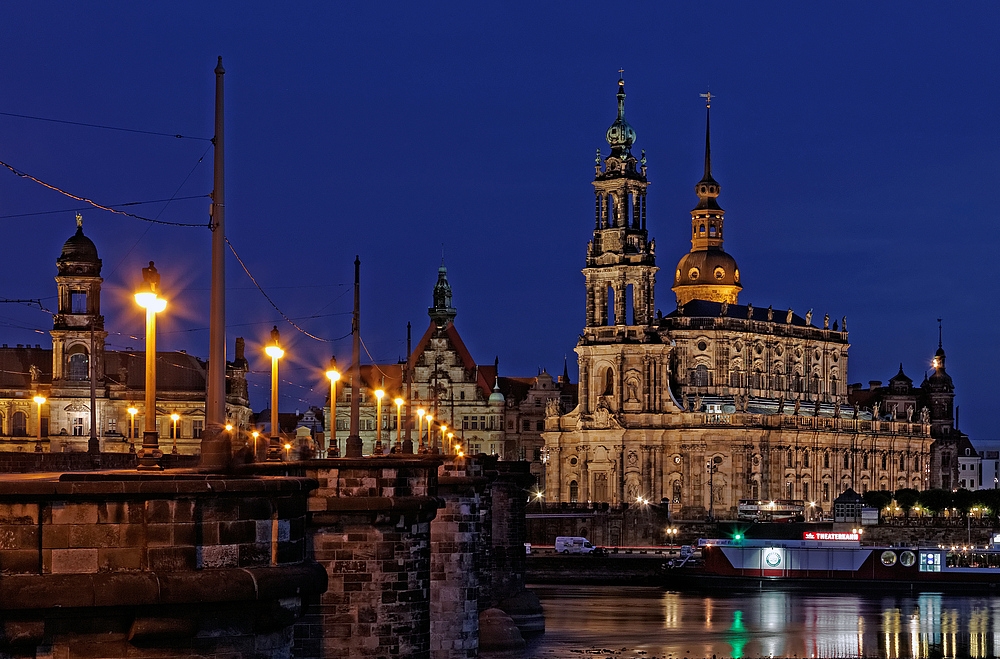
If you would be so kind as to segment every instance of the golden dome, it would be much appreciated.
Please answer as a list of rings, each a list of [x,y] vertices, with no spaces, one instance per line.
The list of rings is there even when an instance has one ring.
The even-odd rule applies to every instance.
[[[738,267],[734,258],[724,251],[716,249],[691,251],[682,257],[677,266],[672,288],[678,299],[678,304],[685,304],[692,300],[704,300],[736,304],[739,292],[742,288]]]

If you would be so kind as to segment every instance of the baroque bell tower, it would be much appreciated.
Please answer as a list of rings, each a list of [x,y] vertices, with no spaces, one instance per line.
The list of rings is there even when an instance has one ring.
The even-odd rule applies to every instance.
[[[595,194],[595,222],[593,238],[588,244],[584,274],[586,290],[586,318],[584,330],[576,348],[580,370],[580,408],[586,428],[612,428],[618,416],[625,413],[663,412],[670,403],[666,390],[666,368],[669,345],[662,342],[656,328],[654,297],[655,276],[658,269],[655,263],[655,242],[648,239],[647,231],[646,194],[648,185],[644,152],[639,160],[631,153],[637,134],[625,119],[625,82],[619,78],[617,93],[617,117],[605,133],[611,151],[605,158],[598,152],[593,183]]]
[[[644,152],[640,163],[630,151],[637,135],[625,119],[625,96],[624,79],[619,79],[617,95],[618,113],[616,119],[606,132],[606,139],[612,150],[603,161],[599,151],[595,167],[595,226],[593,239],[588,245],[586,266],[583,271],[586,280],[587,300],[586,324],[588,328],[607,326],[650,326],[654,317],[655,241],[649,241],[646,226],[646,191],[648,186]]]
[[[107,333],[104,329],[104,318],[101,314],[100,297],[102,281],[101,274],[102,262],[93,241],[83,233],[82,218],[78,213],[76,233],[67,240],[57,261],[57,277],[58,309],[51,332],[53,347],[53,366],[52,375],[54,392],[68,389],[89,387],[92,358],[96,378],[99,382],[104,376],[104,346]]]

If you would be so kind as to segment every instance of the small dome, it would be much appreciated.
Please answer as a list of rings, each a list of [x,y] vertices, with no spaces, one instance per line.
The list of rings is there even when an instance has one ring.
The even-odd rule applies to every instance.
[[[615,121],[608,129],[606,133],[606,140],[612,148],[613,154],[617,152],[628,153],[636,138],[636,132],[628,123],[624,117],[624,101],[625,97],[624,84],[624,80],[619,80],[618,85],[618,115]]]
[[[498,403],[496,404],[501,404],[505,403],[505,398],[501,392],[499,388],[498,379],[497,379],[492,393],[489,397],[488,402],[491,404]]]
[[[97,249],[92,240],[83,234],[82,224],[78,224],[76,233],[64,243],[59,260],[64,261],[98,263],[99,259]]]

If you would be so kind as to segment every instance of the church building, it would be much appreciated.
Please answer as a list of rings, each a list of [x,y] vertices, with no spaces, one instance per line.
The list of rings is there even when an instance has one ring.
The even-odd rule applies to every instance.
[[[709,95],[707,105],[704,171],[694,190],[698,201],[691,211],[691,248],[669,272],[677,307],[664,317],[655,308],[656,249],[647,231],[647,169],[644,151],[638,160],[632,152],[637,134],[625,119],[625,85],[618,80],[617,117],[605,135],[611,152],[598,158],[593,184],[595,192],[594,229],[583,270],[586,293],[586,323],[576,349],[580,374],[578,406],[565,414],[556,409],[545,420],[545,497],[548,502],[604,502],[615,504],[667,500],[674,511],[686,516],[734,517],[740,499],[803,500],[815,516],[831,509],[834,497],[846,490],[929,488],[934,412],[924,409],[909,417],[887,418],[850,405],[846,386],[849,343],[846,318],[832,322],[788,309],[763,308],[738,302],[744,285],[736,259],[724,250],[725,212],[718,203],[721,187],[712,174]]]

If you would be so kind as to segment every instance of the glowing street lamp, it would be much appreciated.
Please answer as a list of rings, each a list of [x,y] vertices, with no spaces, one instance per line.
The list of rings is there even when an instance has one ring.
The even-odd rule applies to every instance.
[[[454,451],[457,453],[460,447],[454,443],[454,433],[452,432],[447,433],[448,443],[448,447],[447,447],[449,451]]]
[[[421,408],[417,409],[418,423],[418,428],[419,450],[420,454],[426,453],[426,447],[424,441],[422,432],[423,428],[422,424],[425,414],[425,410]]]
[[[435,447],[435,452],[438,453],[443,449],[445,442],[446,437],[446,433],[448,426],[445,424],[441,424],[440,428],[441,434],[441,447]]]
[[[432,433],[433,431],[432,426],[433,416],[429,413],[425,416],[427,423],[427,440],[424,449],[424,453],[433,453],[433,447],[434,441]]]
[[[46,397],[37,394],[33,399],[37,406],[37,439],[34,451],[40,453],[43,451],[41,440],[42,438],[41,432],[42,406],[46,401]]]
[[[165,299],[158,297],[160,277],[152,260],[147,268],[142,268],[143,288],[134,295],[137,304],[146,310],[145,326],[146,330],[145,357],[145,416],[142,448],[139,453],[139,463],[136,470],[147,471],[162,470],[161,464],[162,452],[159,447],[158,434],[156,424],[156,314],[164,311],[167,303]]]
[[[134,451],[134,440],[136,436],[135,416],[139,410],[135,407],[131,406],[126,410],[130,416],[130,431],[129,435],[130,439],[130,452]]]
[[[377,455],[383,455],[383,447],[381,437],[381,432],[382,418],[381,414],[382,404],[382,398],[386,395],[383,389],[377,389],[374,393],[377,401],[376,422],[376,441],[374,449],[374,453]]]
[[[286,461],[290,460],[290,452],[292,445],[289,443],[285,443],[284,446],[285,451],[286,455]]]
[[[404,402],[403,398],[397,397],[393,401],[397,408],[397,436],[395,448],[396,453],[398,454],[402,453],[401,432],[401,408]]]
[[[275,324],[270,334],[272,343],[265,348],[265,352],[271,359],[271,407],[270,416],[271,428],[267,461],[280,461],[281,457],[280,451],[281,447],[279,439],[278,414],[278,360],[283,357],[284,352],[279,345],[280,334]]]
[[[258,460],[257,459],[257,445],[258,447],[257,441],[260,433],[255,429],[251,434],[253,441],[253,451],[254,461]]]
[[[330,443],[327,449],[327,457],[331,457],[335,458],[340,456],[339,443],[336,437],[336,383],[340,380],[341,375],[336,369],[336,359],[331,357],[330,368],[325,373],[331,383],[330,406]]]
[[[172,435],[173,443],[172,447],[171,454],[176,455],[178,454],[177,441],[177,424],[180,417],[177,413],[173,413],[170,417],[173,423]]]

